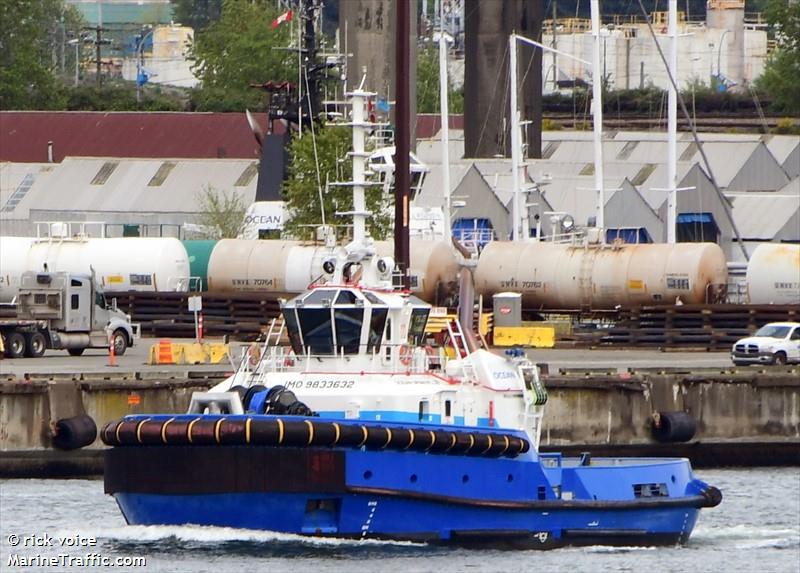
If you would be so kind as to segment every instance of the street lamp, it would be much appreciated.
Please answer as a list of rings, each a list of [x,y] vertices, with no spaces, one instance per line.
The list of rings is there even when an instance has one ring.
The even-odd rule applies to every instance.
[[[74,85],[76,87],[78,87],[79,81],[79,48],[81,43],[82,43],[81,39],[77,38],[75,39],[71,39],[67,41],[67,45],[72,45],[75,49],[75,62]]]
[[[721,53],[724,40],[725,36],[731,31],[726,29],[722,34],[720,38],[717,62],[717,75],[719,78],[721,71]]]
[[[145,40],[153,34],[153,27],[148,27],[150,28],[148,32],[137,35],[137,52],[136,56],[137,66],[137,74],[136,78],[137,92],[137,103],[139,103],[141,99],[141,89],[144,83],[146,83],[147,79],[146,75],[143,70],[144,64],[144,57],[143,53]]]

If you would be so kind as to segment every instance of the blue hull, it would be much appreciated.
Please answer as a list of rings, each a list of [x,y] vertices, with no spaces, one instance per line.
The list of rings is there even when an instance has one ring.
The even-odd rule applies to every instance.
[[[688,539],[698,517],[699,509],[691,507],[610,509],[500,509],[460,506],[451,504],[374,495],[326,495],[244,493],[240,494],[167,495],[118,493],[115,497],[128,523],[139,525],[175,525],[190,524],[264,530],[303,535],[348,538],[372,538],[479,545],[508,544],[521,547],[542,549],[568,545],[658,545],[683,543]]]
[[[716,489],[694,478],[687,459],[566,459],[557,454],[540,454],[530,449],[524,433],[513,431],[496,433],[477,428],[449,432],[436,425],[380,424],[267,416],[129,417],[102,430],[103,440],[114,447],[106,451],[105,491],[115,497],[128,523],[137,525],[190,524],[266,530],[303,535],[444,542],[474,545],[503,543],[538,548],[582,544],[654,545],[686,542],[696,522],[700,508],[715,506],[722,497]]]

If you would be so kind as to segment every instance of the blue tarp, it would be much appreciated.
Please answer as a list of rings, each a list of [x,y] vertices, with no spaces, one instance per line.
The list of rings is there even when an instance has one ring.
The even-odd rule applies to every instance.
[[[642,227],[637,228],[631,228],[609,229],[606,230],[606,242],[610,243],[619,238],[625,243],[629,244],[652,243],[652,239],[646,229]]]
[[[677,215],[676,223],[679,224],[715,223],[712,213],[682,213]]]

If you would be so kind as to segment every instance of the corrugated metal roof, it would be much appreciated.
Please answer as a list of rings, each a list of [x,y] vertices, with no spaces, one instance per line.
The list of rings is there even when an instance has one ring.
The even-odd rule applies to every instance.
[[[750,193],[728,194],[733,202],[733,217],[740,234],[745,240],[753,240],[757,239],[770,240],[784,227],[790,218],[800,211],[800,195],[789,193]],[[800,229],[796,239],[800,241]]]
[[[425,176],[422,188],[418,196],[415,200],[415,205],[422,206],[442,206],[444,202],[443,175],[443,166],[440,164],[433,164],[429,166],[430,171]],[[465,162],[456,162],[450,164],[450,190],[451,194],[461,182],[471,166],[471,163]]]
[[[105,159],[81,158],[68,158],[56,165],[48,178],[36,181],[20,203],[16,213],[0,213],[0,218],[25,218],[30,210],[60,212],[117,213],[121,212],[136,213],[169,212],[188,213],[198,212],[198,196],[207,188],[240,194],[246,205],[255,199],[256,178],[251,178],[247,186],[235,186],[237,181],[253,164],[254,160],[228,159],[178,160],[159,186],[149,184],[166,163],[161,160],[113,160],[118,165],[102,184],[93,183],[109,161]]]
[[[764,135],[763,140],[771,154],[775,157],[779,164],[783,165],[792,152],[800,146],[800,136],[782,135]]]
[[[49,163],[32,164],[26,163],[5,163],[0,163],[0,212],[6,217],[20,218],[20,212],[22,217],[27,217],[27,211],[17,210],[19,204],[30,191],[37,182],[41,183],[49,177],[56,166]],[[27,190],[23,191],[26,186]]]
[[[219,158],[258,159],[261,153],[244,113],[108,112],[30,112],[2,111],[0,115],[0,161],[30,163],[46,161],[49,140],[53,142],[54,161],[60,162],[65,157],[175,158]],[[266,114],[255,114],[262,129],[266,128]]]

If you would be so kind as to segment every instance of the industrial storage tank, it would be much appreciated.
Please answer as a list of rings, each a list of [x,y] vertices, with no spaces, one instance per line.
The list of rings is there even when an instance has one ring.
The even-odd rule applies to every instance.
[[[36,239],[29,237],[23,237],[1,236],[0,241],[0,302],[5,303],[10,302],[18,293],[21,274],[25,270],[41,270],[41,267],[34,269],[27,269],[27,256],[31,243]]]
[[[218,240],[183,240],[183,245],[186,250],[188,257],[190,269],[190,289],[205,291],[208,287],[208,266],[211,254]]]
[[[20,275],[23,271],[43,269],[46,263],[48,270],[87,274],[94,270],[96,281],[108,292],[142,291],[183,292],[188,291],[190,266],[186,249],[177,238],[149,238],[127,237],[122,238],[38,239],[30,245],[24,268],[17,269]]]
[[[210,257],[208,269],[209,291],[214,293],[235,291],[268,292],[292,294],[304,291],[310,283],[323,275],[322,264],[335,251],[330,248],[294,241],[270,240],[223,239],[217,243]],[[431,302],[442,302],[445,296],[456,293],[459,267],[452,249],[446,241],[425,241],[411,240],[410,245],[412,292],[424,300]],[[379,256],[394,256],[393,241],[379,241],[374,244]],[[341,247],[335,247],[336,252],[343,252]]]
[[[800,304],[800,244],[774,244],[761,244],[754,251],[747,265],[746,281],[750,304]]]
[[[607,309],[645,304],[719,302],[724,298],[727,280],[726,259],[720,247],[712,243],[593,245],[573,245],[538,242],[491,242],[482,251],[475,274],[476,291],[488,298],[498,292],[512,291],[521,293],[524,306],[529,308],[570,309],[588,308]]]

